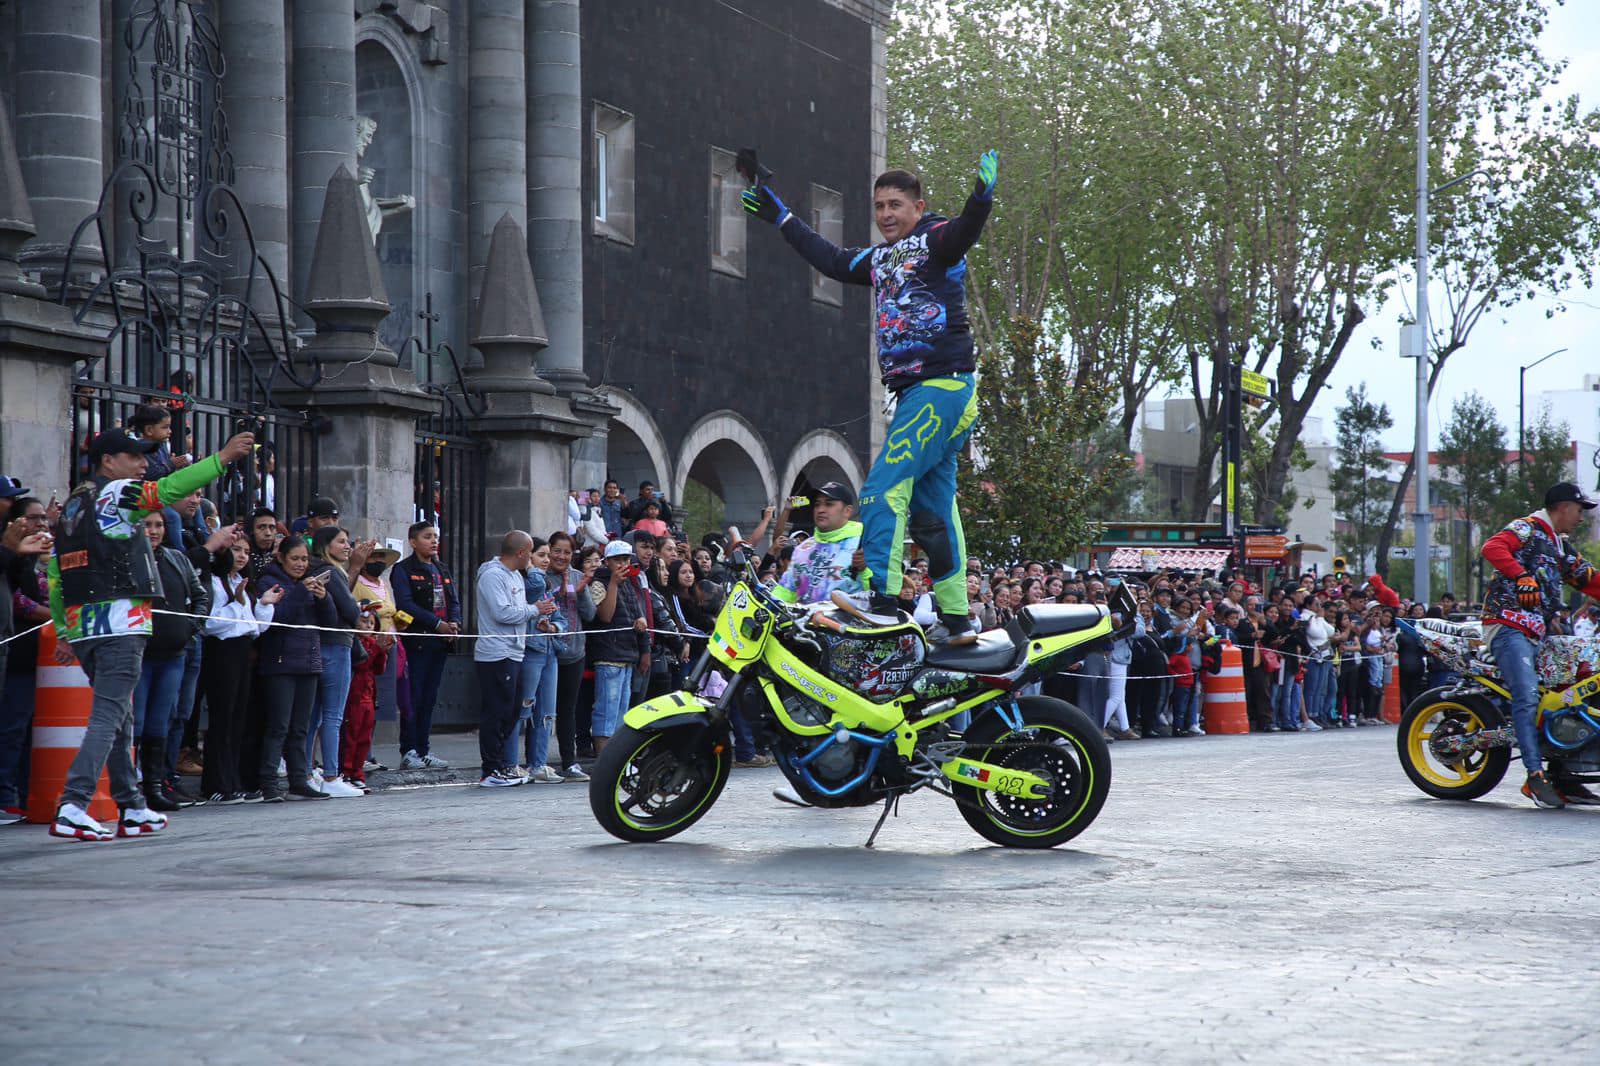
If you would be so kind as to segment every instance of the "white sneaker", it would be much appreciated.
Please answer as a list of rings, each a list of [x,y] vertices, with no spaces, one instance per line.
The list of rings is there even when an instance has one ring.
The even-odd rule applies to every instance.
[[[444,770],[449,768],[449,763],[445,760],[430,753],[430,754],[422,756],[421,761],[424,768],[432,770]]]
[[[122,810],[117,829],[117,837],[134,837],[152,834],[165,829],[169,823],[165,815],[145,808],[131,808]]]
[[[350,783],[341,776],[321,782],[321,791],[334,798],[346,798],[362,796],[366,794],[362,789]]]
[[[74,804],[63,804],[58,810],[49,831],[50,836],[88,841],[110,841],[116,835],[114,831],[90,817],[84,809]]]
[[[514,774],[525,782],[529,780],[532,776],[527,767],[520,765],[508,768],[508,772]]]
[[[426,768],[423,758],[413,749],[405,753],[401,760],[399,769],[403,770],[418,770]]]
[[[497,788],[516,787],[523,783],[522,779],[502,771],[498,770],[480,779],[479,786],[483,788]]]
[[[1323,727],[1316,723],[1317,722],[1307,722],[1302,724],[1300,728],[1304,731],[1313,732],[1318,732],[1323,731]]]
[[[558,774],[564,782],[572,783],[589,781],[590,777],[583,771],[579,765],[575,764],[569,766]]]
[[[530,780],[535,783],[561,783],[566,780],[563,776],[548,765],[541,765],[531,773]]]
[[[1188,735],[1195,736],[1202,736],[1206,735],[1205,730],[1199,725],[1191,726],[1187,731]]]
[[[309,779],[319,782],[325,780],[325,776],[321,767],[317,766],[312,771]]]

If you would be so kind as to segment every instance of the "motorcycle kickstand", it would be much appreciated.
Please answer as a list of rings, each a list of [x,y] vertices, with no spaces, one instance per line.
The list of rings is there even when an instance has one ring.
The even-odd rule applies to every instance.
[[[884,808],[877,822],[864,847],[869,849],[873,847],[875,840],[892,811],[897,812],[899,793],[892,793],[885,798]]]

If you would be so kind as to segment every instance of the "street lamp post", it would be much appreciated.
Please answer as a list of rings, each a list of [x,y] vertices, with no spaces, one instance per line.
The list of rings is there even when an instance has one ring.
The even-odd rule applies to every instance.
[[[1553,357],[1570,349],[1564,347],[1551,352],[1532,363],[1519,367],[1519,403],[1518,442],[1518,472],[1519,478],[1523,475],[1525,466],[1525,376],[1527,371],[1534,368]]]
[[[1415,550],[1413,599],[1426,604],[1431,598],[1431,539],[1429,487],[1428,416],[1427,402],[1429,360],[1428,241],[1429,9],[1431,0],[1422,0],[1420,7],[1419,48],[1419,104],[1417,136],[1416,193],[1416,379],[1414,463],[1416,482],[1414,525]]]

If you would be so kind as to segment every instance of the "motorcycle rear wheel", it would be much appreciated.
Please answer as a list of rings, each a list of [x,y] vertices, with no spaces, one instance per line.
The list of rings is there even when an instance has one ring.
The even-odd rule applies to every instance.
[[[613,836],[629,842],[647,842],[667,839],[689,828],[709,810],[726,786],[733,759],[731,747],[711,730],[690,726],[654,732],[640,732],[624,725],[611,737],[592,770],[589,792],[591,809],[600,825]]]
[[[1421,694],[1402,714],[1395,737],[1401,765],[1410,781],[1428,795],[1443,799],[1470,800],[1482,797],[1499,785],[1511,763],[1511,748],[1499,748],[1470,753],[1461,759],[1446,761],[1433,752],[1431,741],[1439,730],[1467,732],[1501,728],[1506,719],[1493,703],[1477,695],[1450,697],[1442,689]]]
[[[1025,800],[970,786],[953,785],[961,815],[975,831],[992,842],[1008,847],[1049,848],[1074,838],[1094,821],[1107,799],[1111,777],[1109,751],[1102,734],[1079,708],[1052,697],[1032,696],[1017,700],[1025,728],[1014,734],[997,713],[985,713],[966,731],[967,757],[1042,774],[1051,780],[1056,791],[1046,800]]]

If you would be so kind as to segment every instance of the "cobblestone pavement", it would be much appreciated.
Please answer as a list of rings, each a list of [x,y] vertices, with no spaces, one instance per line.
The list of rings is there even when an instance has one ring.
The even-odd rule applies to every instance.
[[[1099,821],[1069,848],[1029,853],[986,847],[941,797],[913,796],[871,852],[861,847],[877,811],[824,812],[783,807],[769,797],[775,771],[741,771],[707,819],[674,841],[644,846],[613,843],[592,822],[582,786],[439,787],[323,804],[195,809],[158,838],[95,845],[50,841],[38,826],[1,830],[0,1062],[30,1063],[538,1061],[667,1063],[1041,1062],[1430,1062],[1464,1054],[1479,1062],[1600,1062],[1600,1041],[1580,1004],[1592,993],[1600,931],[1600,809],[1536,812],[1506,783],[1488,799],[1465,805],[1428,800],[1400,774],[1389,728],[1353,733],[1117,743],[1111,800]]]

